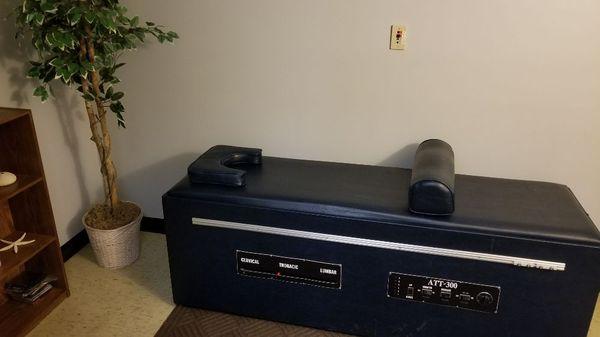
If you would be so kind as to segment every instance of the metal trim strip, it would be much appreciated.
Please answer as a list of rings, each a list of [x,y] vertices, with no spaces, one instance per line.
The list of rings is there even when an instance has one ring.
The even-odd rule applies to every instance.
[[[344,236],[315,232],[304,231],[273,227],[241,223],[201,218],[192,218],[192,224],[196,225],[246,231],[315,240],[339,243],[392,250],[422,254],[473,260],[512,265],[519,267],[558,271],[566,271],[566,263],[511,256],[436,247],[368,239],[348,236]]]

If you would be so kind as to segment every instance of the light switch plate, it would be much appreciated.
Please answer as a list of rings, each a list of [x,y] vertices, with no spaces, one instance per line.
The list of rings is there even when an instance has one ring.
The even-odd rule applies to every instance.
[[[405,48],[406,29],[404,26],[400,25],[394,25],[391,27],[390,40],[390,49],[395,50],[404,50]]]

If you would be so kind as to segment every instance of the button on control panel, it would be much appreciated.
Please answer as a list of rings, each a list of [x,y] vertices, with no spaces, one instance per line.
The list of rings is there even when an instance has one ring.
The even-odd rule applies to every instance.
[[[500,287],[431,277],[391,272],[389,276],[388,283],[388,297],[413,301],[436,304],[497,314],[500,294]]]

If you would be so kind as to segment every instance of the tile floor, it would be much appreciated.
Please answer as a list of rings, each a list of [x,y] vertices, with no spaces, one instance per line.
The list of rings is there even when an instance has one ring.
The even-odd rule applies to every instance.
[[[174,307],[171,296],[171,291],[165,235],[151,233],[141,233],[141,256],[133,265],[117,270],[103,269],[96,264],[91,247],[88,245],[66,262],[65,267],[72,295],[62,303],[30,333],[27,337],[120,337],[153,336]]]
[[[160,234],[142,233],[142,251],[140,259],[131,266],[118,270],[107,270],[96,265],[92,250],[88,245],[65,264],[72,295],[60,305],[30,333],[27,337],[122,337],[153,336],[175,306],[172,301],[165,236]],[[596,310],[588,337],[600,337],[600,302]]]

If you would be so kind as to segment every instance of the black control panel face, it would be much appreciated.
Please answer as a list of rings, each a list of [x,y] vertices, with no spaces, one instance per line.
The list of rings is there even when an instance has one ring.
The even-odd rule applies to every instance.
[[[237,265],[237,271],[240,275],[264,278],[297,283],[323,287],[341,289],[341,277],[342,267],[341,265],[303,259],[265,254],[241,251],[236,251]]]
[[[500,287],[470,283],[459,281],[435,278],[431,277],[397,273],[390,273],[388,281],[388,297],[406,300],[429,303],[479,311],[491,313],[497,313],[500,293]]]

